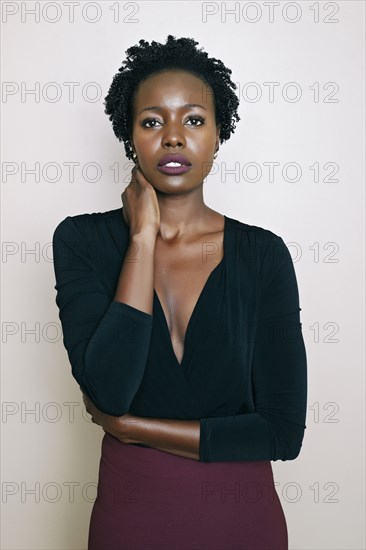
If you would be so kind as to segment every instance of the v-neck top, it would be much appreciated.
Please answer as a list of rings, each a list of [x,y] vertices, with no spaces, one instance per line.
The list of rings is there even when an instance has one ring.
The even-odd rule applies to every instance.
[[[223,243],[224,257],[210,273],[199,295],[188,322],[185,335],[184,334],[183,351],[183,356],[180,362],[177,359],[174,351],[168,325],[161,302],[155,288],[153,290],[154,307],[160,319],[164,331],[167,335],[168,342],[177,366],[183,368],[185,363],[186,354],[185,352],[187,339],[188,339],[192,323],[194,324],[197,313],[201,308],[201,304],[205,299],[205,295],[209,292],[208,288],[212,284],[211,280],[215,278],[218,271],[223,269],[225,261],[226,263],[225,252],[227,247],[228,231],[228,226],[230,223],[229,219],[224,214],[224,226]]]
[[[299,455],[306,427],[307,391],[307,359],[300,318],[299,292],[292,257],[282,238],[269,230],[225,216],[223,258],[210,273],[196,303],[188,323],[184,343],[184,354],[180,365],[175,355],[166,319],[158,296],[154,288],[152,314],[113,299],[130,238],[122,207],[111,211],[68,216],[55,228],[52,240],[56,298],[63,334],[63,343],[67,351],[72,374],[80,387],[102,412],[119,417],[128,412],[141,417],[200,421],[200,462],[251,460],[293,460]]]

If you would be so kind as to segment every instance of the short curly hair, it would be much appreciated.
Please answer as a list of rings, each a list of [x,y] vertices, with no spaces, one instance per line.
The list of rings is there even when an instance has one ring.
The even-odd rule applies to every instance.
[[[177,38],[169,34],[164,45],[153,40],[150,44],[141,38],[138,45],[132,46],[126,50],[127,58],[114,76],[107,95],[104,99],[105,111],[112,123],[112,128],[119,141],[123,141],[127,158],[131,160],[133,156],[133,151],[130,139],[133,125],[132,107],[135,93],[140,83],[150,76],[170,69],[174,70],[186,70],[199,78],[212,89],[214,98],[216,125],[221,124],[220,133],[220,143],[229,139],[236,127],[235,122],[240,120],[237,110],[239,103],[237,95],[233,92],[237,87],[230,77],[232,71],[224,65],[220,59],[210,58],[203,48],[196,49],[197,42],[191,38]]]

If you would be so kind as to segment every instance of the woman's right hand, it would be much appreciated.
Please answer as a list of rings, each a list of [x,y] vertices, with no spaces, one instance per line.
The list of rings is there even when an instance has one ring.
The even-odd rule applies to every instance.
[[[137,163],[133,168],[131,172],[131,181],[121,195],[123,207],[123,216],[126,223],[130,228],[130,236],[151,230],[157,235],[160,227],[160,212],[156,193],[154,188],[148,180],[146,179]]]

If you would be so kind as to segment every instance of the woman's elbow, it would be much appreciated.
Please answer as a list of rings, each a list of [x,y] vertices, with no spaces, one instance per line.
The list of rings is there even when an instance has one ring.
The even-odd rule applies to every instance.
[[[287,439],[284,441],[281,437],[281,440],[277,441],[274,460],[280,460],[284,461],[295,460],[299,455],[301,451],[303,443],[305,427],[302,432],[302,433]]]

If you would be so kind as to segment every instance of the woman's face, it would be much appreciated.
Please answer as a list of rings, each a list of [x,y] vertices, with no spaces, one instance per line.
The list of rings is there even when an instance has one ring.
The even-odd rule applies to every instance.
[[[151,76],[140,84],[135,97],[133,112],[132,144],[137,155],[142,172],[155,189],[164,193],[186,192],[200,185],[212,168],[213,156],[219,145],[219,137],[220,127],[216,127],[213,91],[202,80],[190,73],[182,70],[170,70],[166,72]],[[189,170],[180,174],[165,174],[158,166],[163,156],[168,154],[184,155],[190,163]]]

